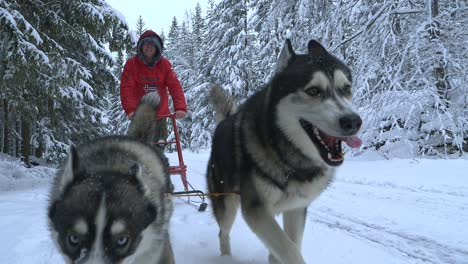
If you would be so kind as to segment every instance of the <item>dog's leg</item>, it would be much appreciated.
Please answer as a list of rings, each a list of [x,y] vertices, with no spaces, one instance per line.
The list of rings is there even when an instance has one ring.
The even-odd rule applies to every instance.
[[[268,257],[268,263],[271,264],[281,264],[281,263],[278,259],[277,260],[274,256],[270,251],[270,253]]]
[[[299,208],[301,209],[296,209],[284,212],[283,215],[283,228],[286,233],[289,237],[296,245],[299,251],[301,252],[301,245],[304,231],[307,208]],[[276,259],[272,253],[270,253],[269,258],[269,264],[279,264],[280,262]]]
[[[217,197],[212,199],[214,203],[213,202],[214,213],[220,229],[219,234],[220,245],[221,255],[231,255],[230,236],[230,232],[235,219],[240,202],[238,195],[229,195],[222,197]]]
[[[174,264],[174,257],[172,247],[170,241],[167,241],[165,245],[164,252],[163,250],[163,255],[160,261],[160,263],[169,264]]]
[[[281,228],[272,215],[267,209],[258,203],[252,203],[250,204],[242,204],[242,211],[247,224],[266,246],[274,257],[269,258],[270,263],[277,263],[277,260],[284,264],[303,264],[305,263],[299,251],[294,243]]]
[[[306,216],[307,212],[307,208],[297,208],[299,209],[294,209],[283,213],[283,223],[285,232],[287,233],[289,237],[296,245],[299,250],[301,250],[302,244],[303,235],[305,227]]]

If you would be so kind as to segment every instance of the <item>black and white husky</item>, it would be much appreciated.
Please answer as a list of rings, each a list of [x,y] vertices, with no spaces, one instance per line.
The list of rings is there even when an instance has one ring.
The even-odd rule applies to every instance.
[[[301,245],[306,219],[307,207],[332,181],[336,167],[342,164],[344,157],[342,151],[342,141],[353,148],[359,147],[363,142],[356,136],[363,122],[352,106],[352,81],[350,69],[315,40],[308,42],[308,54],[295,54],[288,39],[280,54],[275,75],[269,83],[252,96],[236,111],[234,102],[230,96],[218,86],[212,89],[210,96],[215,109],[218,124],[213,137],[212,149],[207,171],[208,190],[213,193],[239,193],[239,195],[210,196],[215,216],[220,229],[219,234],[221,254],[231,255],[230,232],[240,203],[244,218],[249,226],[268,249],[270,263],[296,264],[305,263],[301,253]],[[283,227],[282,229],[273,216],[283,213]]]
[[[146,95],[142,98],[130,125],[129,136],[115,136],[105,137],[76,147],[72,147],[65,163],[57,175],[52,187],[48,211],[49,226],[53,240],[67,263],[83,264],[88,263],[98,264],[117,263],[146,263],[173,264],[174,260],[168,231],[170,218],[172,213],[172,200],[167,194],[170,190],[168,163],[163,154],[148,144],[152,140],[155,127],[155,112],[159,104],[159,96],[154,92]]]

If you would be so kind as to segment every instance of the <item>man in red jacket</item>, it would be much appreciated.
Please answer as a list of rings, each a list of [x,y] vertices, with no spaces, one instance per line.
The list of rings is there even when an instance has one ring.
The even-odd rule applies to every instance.
[[[170,114],[168,99],[168,91],[172,98],[176,118],[184,118],[187,110],[187,106],[182,88],[170,62],[162,56],[163,46],[162,38],[153,31],[147,29],[140,37],[137,44],[137,54],[127,61],[122,72],[120,88],[120,96],[123,108],[129,119],[131,119],[141,97],[147,93],[153,91],[157,91],[161,99],[159,111],[156,116],[159,117]],[[157,121],[158,132],[155,139],[167,140],[167,122],[166,118],[162,118]]]

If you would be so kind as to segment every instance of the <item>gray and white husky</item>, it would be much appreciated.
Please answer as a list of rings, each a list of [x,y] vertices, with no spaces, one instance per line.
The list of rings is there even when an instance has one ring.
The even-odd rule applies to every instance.
[[[171,199],[167,194],[170,188],[170,183],[167,160],[162,153],[149,145],[154,128],[155,114],[160,101],[157,93],[153,92],[146,95],[142,98],[130,125],[128,136],[108,136],[76,147],[72,146],[66,161],[57,175],[52,187],[48,211],[49,226],[54,241],[67,263],[93,263],[97,264],[112,263],[174,263],[173,254],[168,231],[170,218],[173,210]]]
[[[308,54],[296,54],[293,50],[290,41],[287,40],[280,54],[276,72],[271,81],[242,104],[237,111],[235,104],[231,97],[218,86],[211,90],[210,97],[214,106],[218,124],[213,137],[212,149],[207,171],[208,190],[213,193],[238,193],[239,195],[210,196],[215,216],[220,229],[219,235],[221,255],[231,255],[230,232],[240,203],[243,216],[249,226],[270,252],[269,263],[297,264],[305,263],[301,253],[301,244],[305,226],[307,207],[332,181],[336,167],[342,164],[344,157],[342,150],[342,142],[346,142],[352,148],[359,147],[363,142],[356,136],[363,122],[352,106],[352,81],[350,69],[315,40],[308,42]],[[275,215],[283,213],[283,229],[275,219]]]

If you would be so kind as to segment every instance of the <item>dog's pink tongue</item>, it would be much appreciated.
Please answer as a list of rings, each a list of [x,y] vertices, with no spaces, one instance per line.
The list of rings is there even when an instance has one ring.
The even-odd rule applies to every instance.
[[[357,136],[351,136],[353,137],[348,137],[342,138],[342,141],[346,142],[347,145],[352,148],[357,148],[361,146],[362,144],[362,140]]]

